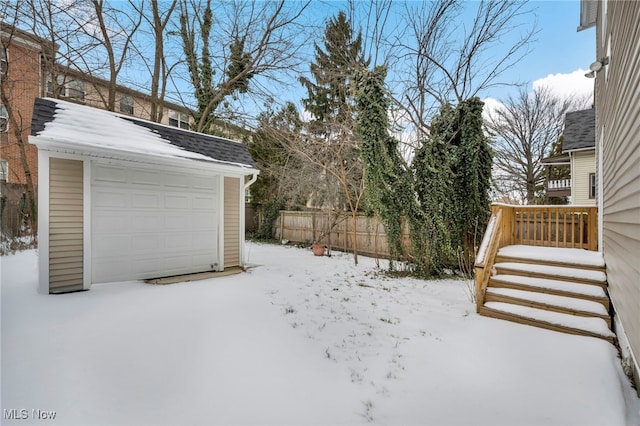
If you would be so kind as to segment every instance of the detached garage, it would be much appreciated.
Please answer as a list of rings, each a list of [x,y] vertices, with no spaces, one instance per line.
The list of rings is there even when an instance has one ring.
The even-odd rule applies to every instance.
[[[57,293],[88,289],[91,284],[145,279],[220,270],[244,265],[244,191],[255,179],[258,172],[245,145],[233,141],[188,131],[54,99],[35,99],[31,141],[39,149],[39,284],[41,293]]]

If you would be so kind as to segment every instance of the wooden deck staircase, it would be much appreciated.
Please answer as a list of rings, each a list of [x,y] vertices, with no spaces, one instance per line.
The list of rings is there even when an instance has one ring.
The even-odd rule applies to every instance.
[[[605,266],[602,254],[585,248],[587,237],[594,238],[595,231],[587,232],[581,221],[593,222],[582,212],[577,218],[572,211],[568,227],[566,217],[559,223],[558,206],[553,206],[557,213],[546,212],[539,207],[528,211],[521,206],[502,206],[498,205],[492,217],[476,261],[476,290],[477,312],[482,315],[562,332],[601,338],[613,343],[616,336],[611,330]],[[569,227],[579,226],[578,232],[571,230],[572,238],[568,238]],[[552,237],[560,235],[562,241]],[[511,207],[514,211],[503,213]]]

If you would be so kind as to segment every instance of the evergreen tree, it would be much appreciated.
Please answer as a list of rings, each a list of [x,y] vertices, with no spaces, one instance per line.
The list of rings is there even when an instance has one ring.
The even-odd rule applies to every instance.
[[[355,36],[352,27],[344,12],[340,11],[336,17],[330,19],[325,30],[324,49],[315,43],[315,63],[311,63],[311,73],[315,82],[303,77],[299,78],[302,84],[307,90],[309,96],[303,100],[304,108],[314,115],[312,130],[314,134],[326,135],[333,132],[336,124],[352,128],[354,118],[353,113],[354,95],[352,91],[352,81],[358,69],[367,68],[369,61],[365,59],[362,50],[362,36],[360,32]]]
[[[300,82],[307,89],[308,97],[303,100],[304,107],[314,116],[307,129],[307,139],[301,142],[296,148],[306,159],[322,168],[315,194],[325,194],[322,198],[314,196],[316,206],[330,208],[335,211],[348,210],[351,214],[353,226],[354,261],[357,265],[357,233],[356,228],[357,216],[363,197],[363,168],[361,156],[361,145],[355,132],[356,120],[354,82],[356,71],[367,68],[369,61],[364,59],[362,37],[360,33],[355,34],[344,12],[339,12],[337,16],[330,19],[326,26],[323,47],[315,43],[315,62],[311,64],[311,73],[313,80],[301,77]]]

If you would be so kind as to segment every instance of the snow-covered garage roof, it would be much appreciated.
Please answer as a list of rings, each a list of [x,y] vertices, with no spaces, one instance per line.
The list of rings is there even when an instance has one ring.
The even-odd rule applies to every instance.
[[[245,145],[234,141],[151,122],[61,100],[49,98],[36,98],[31,128],[32,136],[61,142],[68,146],[76,146],[86,149],[94,148],[148,156],[171,158],[180,158],[221,163],[239,167],[255,169],[255,164]]]

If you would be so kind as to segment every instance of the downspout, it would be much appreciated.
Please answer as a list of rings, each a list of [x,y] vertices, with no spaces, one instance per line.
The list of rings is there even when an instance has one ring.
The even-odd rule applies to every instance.
[[[246,221],[245,212],[244,206],[240,211],[241,217],[241,221],[242,227],[240,232],[241,234],[240,238],[243,243],[240,246],[240,257],[241,263],[243,268],[246,268],[248,264],[247,253],[246,255],[244,240],[245,242],[245,219]],[[245,203],[245,195],[247,190],[257,179],[259,171],[257,171],[252,173],[252,176],[250,180],[244,184],[244,190],[242,194],[243,200],[242,205],[246,204]]]
[[[245,183],[244,187],[245,191],[257,180],[258,174],[260,172],[256,172],[252,174],[252,178],[247,182]]]

